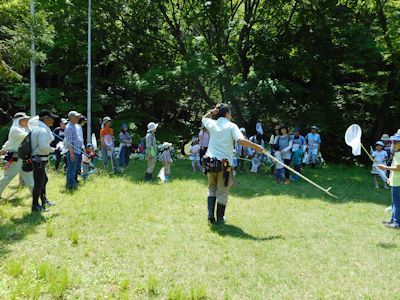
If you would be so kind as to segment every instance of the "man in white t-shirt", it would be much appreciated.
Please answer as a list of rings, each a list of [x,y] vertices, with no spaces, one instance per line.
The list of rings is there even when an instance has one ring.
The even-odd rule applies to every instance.
[[[234,182],[232,168],[233,170],[234,142],[245,147],[254,149],[261,154],[265,149],[261,146],[246,140],[237,125],[230,121],[232,117],[229,106],[223,103],[217,105],[214,109],[203,116],[202,121],[203,125],[207,128],[210,134],[210,139],[208,148],[205,156],[208,157],[206,165],[206,171],[208,175],[208,219],[211,224],[215,223],[219,224],[224,223],[225,208],[227,204],[229,191]],[[215,205],[217,202],[217,207],[216,214],[217,218],[215,220]]]

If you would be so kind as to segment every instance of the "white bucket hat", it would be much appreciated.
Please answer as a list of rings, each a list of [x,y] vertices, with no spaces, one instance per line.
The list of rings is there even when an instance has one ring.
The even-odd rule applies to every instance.
[[[165,149],[171,147],[172,145],[172,143],[166,142],[163,143],[163,148]]]
[[[26,113],[22,112],[19,112],[15,114],[13,118],[14,120],[29,119],[30,119],[30,115],[29,117]]]
[[[391,137],[390,136],[390,140],[394,141],[395,142],[400,142],[400,135],[395,135]]]
[[[150,122],[147,126],[148,131],[147,129],[147,131],[148,133],[153,131],[158,128],[158,123]]]

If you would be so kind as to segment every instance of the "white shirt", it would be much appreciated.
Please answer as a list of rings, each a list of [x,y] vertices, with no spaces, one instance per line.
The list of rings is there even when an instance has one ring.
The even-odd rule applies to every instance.
[[[218,160],[227,159],[233,167],[233,157],[234,143],[241,139],[244,139],[244,137],[238,126],[224,117],[220,117],[217,121],[210,118],[203,118],[202,121],[203,125],[207,128],[210,134],[210,138],[209,145],[207,150],[206,155],[211,158],[217,158]]]
[[[11,152],[17,152],[20,145],[25,138],[28,134],[30,129],[22,127],[18,124],[19,125],[13,125],[10,130],[8,137],[8,141],[4,144],[3,148],[8,151]]]
[[[46,124],[39,120],[38,125],[38,126],[33,128],[32,131],[31,135],[32,149],[32,155],[48,155],[53,152],[54,152],[54,148],[50,146],[50,144],[54,139],[54,137],[51,130],[50,129]]]

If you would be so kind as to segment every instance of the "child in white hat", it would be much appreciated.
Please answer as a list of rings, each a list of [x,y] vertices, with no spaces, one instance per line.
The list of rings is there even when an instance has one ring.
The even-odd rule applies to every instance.
[[[170,168],[173,161],[172,159],[171,152],[171,148],[172,144],[164,141],[163,146],[162,161],[164,167],[165,177],[165,181],[168,182],[170,181],[171,170]]]
[[[190,149],[190,154],[189,158],[192,162],[192,168],[193,172],[197,172],[197,167],[201,173],[201,171],[200,156],[201,145],[200,147],[199,140],[195,137],[192,138],[192,143]]]
[[[373,174],[374,178],[375,189],[379,189],[379,177],[381,176],[382,172],[382,171],[379,170],[377,166],[382,164],[386,165],[386,163],[388,156],[386,151],[384,151],[384,145],[382,141],[379,141],[375,143],[375,150],[371,154],[375,161],[372,166],[371,174]],[[383,186],[386,190],[387,189],[386,178],[381,178],[384,182]]]
[[[394,150],[395,152],[392,164],[390,167],[383,164],[378,165],[378,168],[390,171],[389,183],[391,187],[392,191],[392,205],[393,207],[391,219],[388,221],[384,221],[383,224],[387,227],[395,229],[400,229],[400,135],[396,135],[391,137],[394,144]]]

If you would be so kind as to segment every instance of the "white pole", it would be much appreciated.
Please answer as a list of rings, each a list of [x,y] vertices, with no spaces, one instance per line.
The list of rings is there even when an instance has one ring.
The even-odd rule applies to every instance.
[[[87,126],[87,142],[90,143],[92,134],[91,133],[92,122],[91,111],[91,0],[88,0],[88,55],[87,60],[88,58],[87,85],[87,121],[88,119]]]
[[[35,62],[33,58],[31,58],[30,61],[30,108],[30,112],[32,116],[36,115],[36,87]],[[34,38],[33,28],[31,28],[31,38],[32,38],[31,43],[31,47],[32,55],[35,51],[35,47]],[[30,12],[33,19],[34,16],[34,12],[35,14],[34,7],[34,0],[30,0]]]

